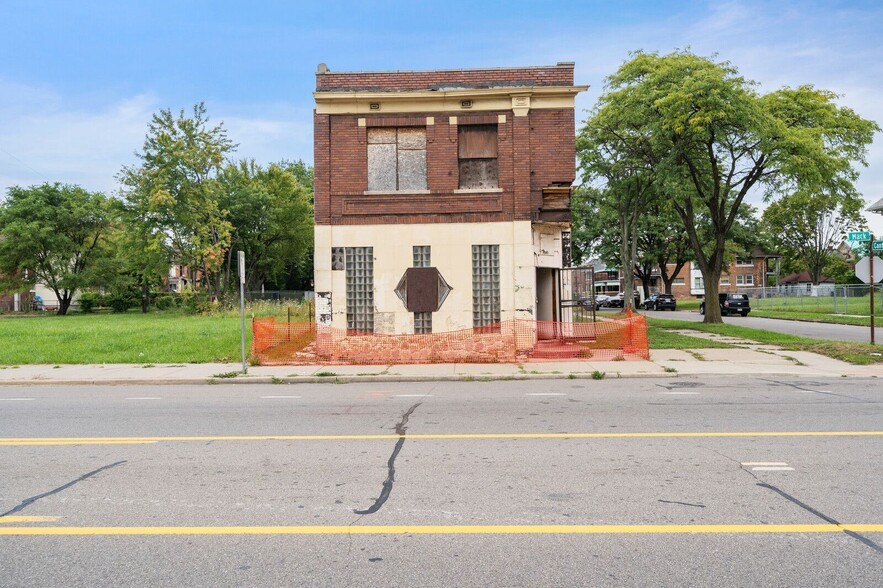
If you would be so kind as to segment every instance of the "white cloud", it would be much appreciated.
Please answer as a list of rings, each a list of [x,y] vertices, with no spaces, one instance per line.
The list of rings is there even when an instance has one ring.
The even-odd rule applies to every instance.
[[[147,94],[134,96],[92,109],[67,107],[66,101],[51,89],[0,82],[0,128],[0,191],[4,194],[9,186],[56,182],[79,184],[88,189],[113,193],[119,188],[114,178],[122,166],[137,163],[135,153],[141,149],[151,115],[166,106],[156,96]],[[262,105],[231,107],[208,105],[211,121],[223,121],[231,140],[239,144],[233,158],[252,158],[261,163],[290,159],[312,161],[312,120],[310,111],[285,105]]]

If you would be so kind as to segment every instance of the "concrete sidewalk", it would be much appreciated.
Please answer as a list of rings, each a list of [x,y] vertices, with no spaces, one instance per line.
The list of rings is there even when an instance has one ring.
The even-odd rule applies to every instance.
[[[166,384],[281,383],[424,381],[577,378],[603,377],[608,378],[650,377],[767,375],[858,377],[883,377],[883,364],[858,366],[808,352],[788,351],[756,343],[714,335],[691,332],[691,336],[703,336],[735,345],[737,347],[687,350],[654,350],[649,361],[551,361],[516,364],[463,364],[328,366],[250,366],[246,375],[241,375],[241,364],[186,364],[164,365],[111,364],[97,365],[27,365],[0,367],[0,385]]]

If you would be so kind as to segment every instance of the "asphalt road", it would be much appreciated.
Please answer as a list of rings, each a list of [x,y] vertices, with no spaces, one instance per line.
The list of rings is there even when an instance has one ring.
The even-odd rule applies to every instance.
[[[842,341],[863,342],[870,342],[870,327],[809,322],[756,317],[748,315],[748,317],[734,316],[723,317],[724,323],[812,338]],[[647,316],[653,318],[683,320],[695,322],[702,322],[704,316],[697,311],[640,311]],[[883,327],[877,326],[875,330],[877,343],[883,343]]]
[[[654,586],[879,585],[883,564],[883,401],[877,380],[680,379],[576,381],[164,387],[0,388],[0,584],[5,586],[282,585],[327,586]]]

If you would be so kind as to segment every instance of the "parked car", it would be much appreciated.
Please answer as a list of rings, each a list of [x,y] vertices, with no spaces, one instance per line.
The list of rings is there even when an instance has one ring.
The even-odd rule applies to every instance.
[[[676,301],[673,295],[669,294],[652,294],[644,303],[644,308],[647,310],[669,310],[676,311]]]
[[[611,297],[608,302],[608,306],[618,308],[624,308],[624,292],[620,292],[615,296]],[[641,294],[636,289],[634,292],[634,304],[635,308],[640,307],[640,298]]]
[[[751,309],[747,294],[719,293],[719,303],[722,316],[732,314],[741,314],[743,317],[748,315]],[[705,300],[700,305],[700,314],[705,314]]]
[[[596,302],[599,307],[604,307],[609,306],[609,302],[611,298],[611,296],[603,294],[600,294],[595,297]]]
[[[577,300],[577,305],[588,310],[593,308],[597,311],[599,308],[599,303],[597,299],[590,296],[580,296]]]

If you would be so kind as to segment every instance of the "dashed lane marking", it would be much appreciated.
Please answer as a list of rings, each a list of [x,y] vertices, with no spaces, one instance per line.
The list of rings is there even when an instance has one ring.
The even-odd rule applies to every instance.
[[[159,397],[127,397],[126,400],[160,400],[163,398]]]
[[[751,467],[751,471],[794,471],[794,467],[789,467],[787,462],[743,462],[740,464],[744,467]]]
[[[753,467],[751,471],[794,471],[794,467],[772,466],[762,466],[758,467]]]
[[[567,394],[565,393],[526,393],[526,396],[564,396]]]
[[[264,399],[299,399],[303,397],[296,395],[271,395],[269,396],[262,396],[259,398]]]

